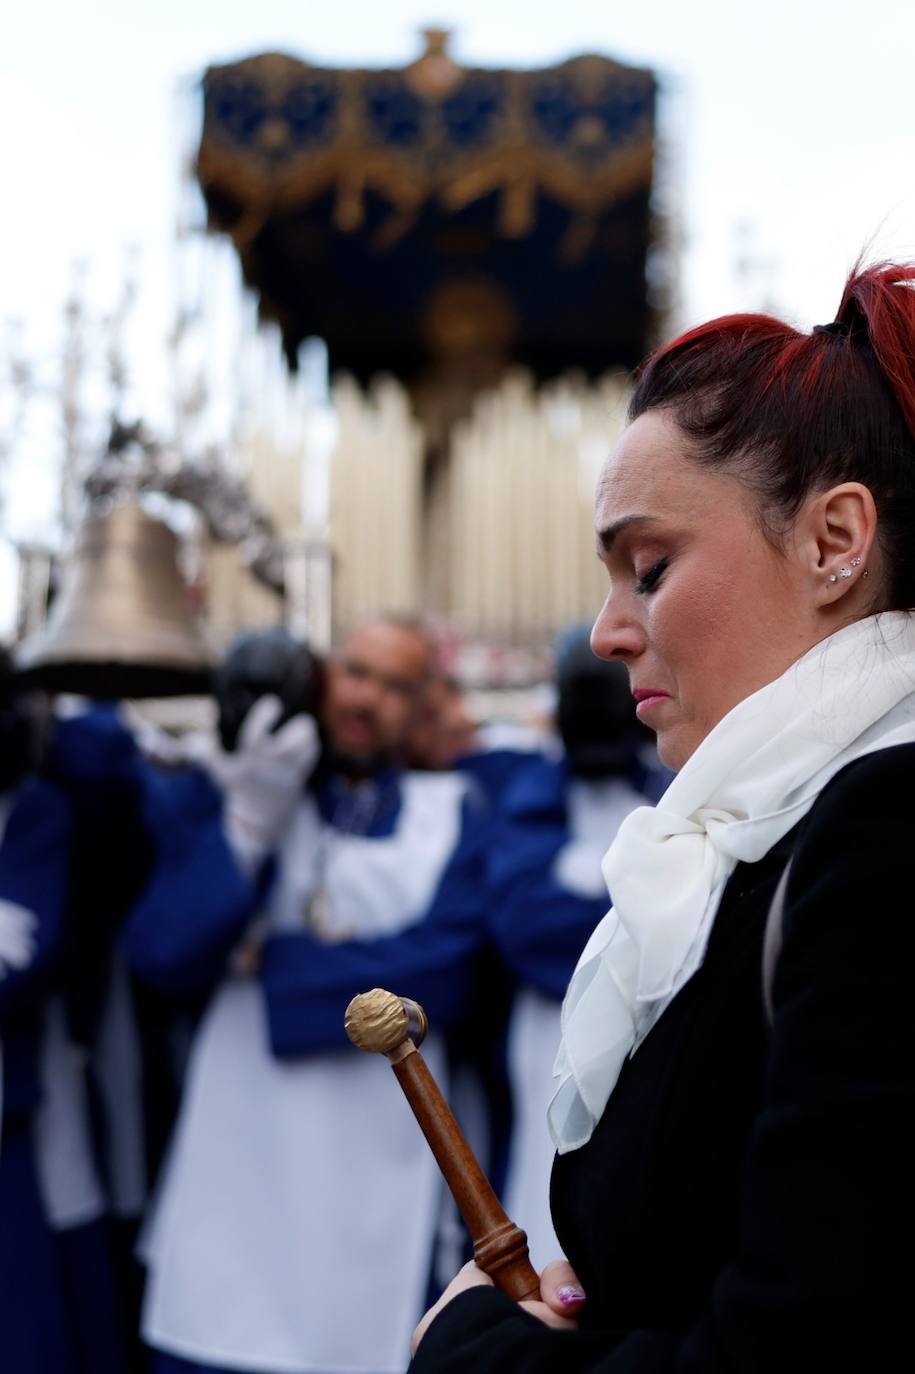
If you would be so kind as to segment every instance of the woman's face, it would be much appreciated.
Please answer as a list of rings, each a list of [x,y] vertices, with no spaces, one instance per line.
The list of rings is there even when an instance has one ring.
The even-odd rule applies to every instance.
[[[624,432],[606,463],[598,488],[596,517],[599,551],[611,579],[607,597],[591,635],[596,655],[626,663],[640,719],[656,731],[660,757],[670,768],[680,768],[710,731],[733,706],[782,673],[825,634],[810,596],[810,578],[801,558],[774,548],[761,532],[748,488],[740,479],[701,467],[690,457],[688,441],[666,411],[648,411]]]

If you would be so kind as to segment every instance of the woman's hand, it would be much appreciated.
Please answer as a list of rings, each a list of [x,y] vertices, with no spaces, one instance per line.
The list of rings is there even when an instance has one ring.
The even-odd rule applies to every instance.
[[[411,1341],[411,1353],[415,1353],[418,1346],[431,1323],[448,1302],[459,1293],[476,1286],[493,1286],[493,1280],[471,1261],[464,1265],[436,1302],[423,1316],[414,1331]]]
[[[546,1324],[557,1329],[573,1330],[577,1325],[577,1315],[586,1299],[576,1276],[566,1260],[550,1262],[541,1275],[541,1300],[522,1301],[520,1306]],[[477,1286],[493,1286],[493,1280],[471,1261],[462,1268],[432,1308],[425,1313],[414,1331],[410,1351],[415,1352],[429,1326],[441,1310],[459,1293]]]

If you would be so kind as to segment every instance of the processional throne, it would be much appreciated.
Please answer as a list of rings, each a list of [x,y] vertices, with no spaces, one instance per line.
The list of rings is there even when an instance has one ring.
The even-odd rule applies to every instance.
[[[594,465],[620,422],[626,384],[618,379],[646,352],[661,302],[651,299],[645,275],[654,233],[651,197],[654,159],[656,82],[653,73],[593,55],[530,71],[464,68],[451,59],[443,31],[426,31],[427,50],[416,62],[400,70],[333,70],[272,52],[207,70],[203,83],[204,119],[195,167],[212,231],[230,236],[262,319],[277,324],[290,370],[305,339],[324,339],[332,371],[346,378],[334,391],[339,431],[330,474],[336,603],[343,622],[385,600],[406,609],[444,613],[468,635],[523,645],[592,608],[597,593],[587,515]]]

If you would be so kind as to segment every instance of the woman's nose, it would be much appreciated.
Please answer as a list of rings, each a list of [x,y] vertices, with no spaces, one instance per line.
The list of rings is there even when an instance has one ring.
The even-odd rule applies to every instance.
[[[628,660],[636,656],[643,650],[645,642],[644,632],[638,622],[619,605],[615,605],[613,596],[609,594],[591,630],[591,648],[597,657],[607,660]]]

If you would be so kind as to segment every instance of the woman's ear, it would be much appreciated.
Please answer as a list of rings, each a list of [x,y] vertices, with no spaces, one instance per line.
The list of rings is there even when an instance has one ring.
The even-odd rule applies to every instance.
[[[814,588],[814,601],[817,606],[828,607],[842,600],[853,590],[857,590],[871,571],[868,565],[877,555],[875,543],[877,520],[876,506],[869,488],[858,482],[846,482],[815,495],[801,514],[796,531],[799,547]]]

